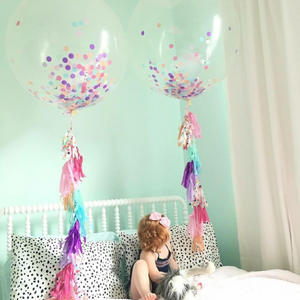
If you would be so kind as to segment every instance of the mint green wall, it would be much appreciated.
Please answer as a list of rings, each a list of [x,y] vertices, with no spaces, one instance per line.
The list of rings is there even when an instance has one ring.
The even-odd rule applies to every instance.
[[[84,171],[88,177],[82,182],[81,189],[85,201],[100,199],[178,194],[184,197],[184,191],[180,184],[185,164],[183,152],[177,145],[178,128],[182,120],[183,110],[179,101],[162,96],[151,91],[141,85],[128,65],[125,75],[117,90],[102,102],[94,107],[82,111],[74,119],[74,131],[80,150],[84,157]],[[1,105],[0,114],[0,207],[5,206],[54,203],[60,201],[58,192],[61,169],[63,165],[60,155],[62,137],[69,128],[69,117],[62,115],[62,111],[36,100],[17,83],[7,63],[4,45],[6,24],[13,10],[20,1],[0,0],[1,5],[0,18],[0,101]],[[224,90],[216,90],[209,93],[199,100],[199,117],[205,137],[199,142],[201,146],[200,154],[203,162],[203,180],[206,196],[210,204],[209,212],[216,230],[222,257],[224,264],[239,265],[235,218],[235,212],[233,204],[229,156],[225,98]],[[107,0],[119,17],[125,29],[137,1]],[[0,219],[0,267],[3,263],[5,258],[5,219]],[[213,144],[219,143],[225,147],[219,145],[214,148]],[[219,99],[213,95],[217,92]],[[213,119],[213,125],[209,125],[212,120],[208,116]],[[213,137],[213,141],[206,140]],[[217,161],[222,157],[222,162]]]

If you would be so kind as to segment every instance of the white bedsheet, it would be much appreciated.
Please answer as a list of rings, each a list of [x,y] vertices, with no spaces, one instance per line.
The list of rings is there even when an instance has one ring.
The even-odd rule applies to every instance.
[[[285,300],[300,300],[300,276],[297,275],[288,271],[280,270],[271,270],[259,272],[248,272],[232,267],[224,267],[217,269],[213,274],[200,276],[198,279],[202,284],[203,288],[197,293],[196,299],[207,300],[217,300],[236,299],[247,300],[268,299],[272,300],[276,299]]]
[[[233,267],[228,267],[218,268],[215,272],[209,275],[204,275],[198,276],[198,281],[202,283],[203,288],[196,295],[195,300],[237,300],[258,300],[262,299],[271,300],[300,300],[300,276],[297,275],[288,271],[278,270],[273,270],[258,272],[249,272]],[[3,268],[2,271],[7,270],[0,275],[2,290],[0,287],[0,299],[7,300],[9,299],[9,285],[8,264],[5,264],[7,268]]]

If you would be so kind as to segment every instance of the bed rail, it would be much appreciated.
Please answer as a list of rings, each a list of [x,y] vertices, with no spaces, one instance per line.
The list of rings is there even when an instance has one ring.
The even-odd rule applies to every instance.
[[[179,196],[160,196],[158,197],[152,197],[132,198],[88,201],[84,202],[89,220],[91,225],[88,230],[91,234],[93,231],[93,212],[95,208],[101,208],[102,231],[107,231],[108,226],[108,222],[113,216],[107,215],[107,207],[114,207],[114,217],[115,231],[117,234],[124,229],[134,229],[132,205],[133,206],[139,205],[139,218],[145,215],[145,204],[151,204],[151,211],[155,211],[156,205],[160,205],[160,210],[164,215],[168,215],[168,207],[167,203],[173,203],[173,224],[178,225],[179,219],[178,220],[179,211],[177,204],[181,204],[181,212],[184,224],[188,222],[188,211],[186,201]],[[58,211],[58,235],[64,235],[64,228],[63,213],[64,215],[63,205],[57,203],[55,204],[34,205],[24,206],[15,206],[5,207],[0,209],[0,216],[7,215],[7,253],[9,254],[12,246],[11,241],[11,237],[14,231],[13,216],[19,214],[25,215],[25,236],[31,236],[31,214],[36,213],[42,214],[42,236],[48,236],[48,212]],[[121,228],[120,216],[120,212],[119,208],[123,206],[127,206],[127,228]],[[150,213],[147,210],[146,213]]]

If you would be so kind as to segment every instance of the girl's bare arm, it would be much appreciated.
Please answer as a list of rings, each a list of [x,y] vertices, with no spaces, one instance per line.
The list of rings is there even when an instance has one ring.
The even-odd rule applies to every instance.
[[[142,250],[141,256],[140,258],[146,261],[148,266],[149,274],[150,279],[154,282],[158,283],[161,279],[163,279],[166,274],[167,273],[161,272],[159,271],[156,266],[155,262],[156,258],[155,253],[148,251],[149,252],[143,251]]]

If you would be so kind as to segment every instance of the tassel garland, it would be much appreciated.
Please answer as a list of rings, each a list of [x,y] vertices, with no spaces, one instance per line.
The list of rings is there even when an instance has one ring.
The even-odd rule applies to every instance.
[[[59,192],[64,208],[67,213],[67,217],[69,221],[70,227],[69,233],[62,246],[62,251],[60,259],[60,267],[63,269],[56,275],[55,282],[55,286],[50,292],[52,298],[47,300],[79,300],[79,299],[75,275],[79,270],[76,262],[80,261],[83,253],[82,244],[82,240],[86,243],[86,235],[85,224],[88,219],[86,215],[84,206],[79,187],[80,183],[85,176],[82,169],[83,158],[79,151],[76,141],[71,128],[65,135],[63,141],[62,154],[63,158],[67,160],[62,169]]]
[[[198,250],[201,252],[205,249],[203,237],[204,231],[204,223],[210,222],[206,209],[207,203],[204,196],[203,189],[200,183],[200,179],[199,175],[201,171],[201,165],[195,140],[201,138],[201,129],[197,121],[196,115],[190,112],[188,106],[187,106],[184,119],[179,131],[178,141],[178,145],[183,147],[184,150],[188,150],[189,160],[190,160],[186,165],[181,184],[186,190],[186,199],[193,208],[193,212],[189,217],[189,221],[186,234],[193,239],[192,248],[194,252]]]

